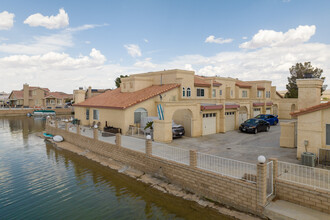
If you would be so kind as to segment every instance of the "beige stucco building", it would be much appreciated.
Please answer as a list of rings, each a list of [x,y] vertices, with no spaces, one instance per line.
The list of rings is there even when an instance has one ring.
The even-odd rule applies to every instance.
[[[19,107],[42,108],[55,108],[64,107],[66,103],[66,101],[71,100],[72,100],[72,94],[68,94],[61,92],[52,92],[47,88],[35,87],[31,87],[27,84],[24,84],[22,90],[13,90],[10,94],[8,99],[11,107]]]
[[[141,119],[141,115],[148,116],[158,116],[157,106],[161,106],[164,116],[164,120],[154,120],[154,139],[159,141],[168,142],[172,140],[172,120],[175,122],[184,126],[187,136],[195,137],[238,129],[239,125],[247,119],[262,113],[268,113],[291,118],[291,107],[295,109],[297,99],[287,100],[283,101],[283,97],[276,91],[276,87],[271,85],[271,81],[242,81],[237,79],[221,77],[206,77],[198,76],[192,71],[178,70],[171,70],[130,75],[129,77],[123,78],[120,88],[97,95],[75,105],[75,112],[76,118],[80,119],[83,125],[91,125],[89,124],[100,122],[102,127],[106,125],[121,128],[123,134],[127,133],[130,127],[135,126],[139,126]],[[290,110],[284,110],[281,108],[282,102],[284,107]]]

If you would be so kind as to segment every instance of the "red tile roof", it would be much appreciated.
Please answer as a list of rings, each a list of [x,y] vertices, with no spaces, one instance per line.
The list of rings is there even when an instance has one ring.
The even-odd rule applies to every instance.
[[[106,92],[88,99],[82,102],[73,106],[89,107],[110,108],[121,109],[125,109],[139,103],[147,100],[158,95],[171,90],[180,86],[179,84],[166,84],[164,85],[156,85],[139,90],[135,92],[121,92],[120,88],[113,90],[106,91]]]
[[[223,105],[221,104],[219,105],[201,105],[201,110],[214,110],[223,109]]]
[[[253,106],[257,107],[255,106],[264,106],[265,104],[266,103],[254,102],[253,105]]]
[[[253,86],[250,84],[242,81],[238,81],[234,84],[237,86],[241,88],[250,88]]]
[[[211,86],[210,82],[203,77],[201,76],[195,76],[194,79],[194,85],[200,87],[209,87]]]
[[[330,108],[330,102],[326,102],[328,103],[324,103],[310,107],[305,109],[301,109],[301,110],[290,113],[293,116],[297,116],[302,115],[313,112],[321,110]]]
[[[71,94],[67,94],[63,92],[51,92],[47,93],[47,94],[45,98],[51,98],[62,99],[71,98],[74,96]]]
[[[12,95],[15,96],[16,99],[23,99],[24,98],[23,95],[24,97],[23,91],[13,90],[10,96],[11,98]]]

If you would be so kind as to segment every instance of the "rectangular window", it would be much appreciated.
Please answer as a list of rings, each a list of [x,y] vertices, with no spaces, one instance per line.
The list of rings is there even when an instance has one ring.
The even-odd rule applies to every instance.
[[[232,98],[233,94],[233,90],[230,91],[230,95]]]
[[[216,97],[216,89],[213,89],[212,92],[212,96],[215,97]]]
[[[330,145],[330,124],[326,124],[326,145]]]
[[[89,109],[86,109],[86,120],[89,120],[89,111],[90,113]]]
[[[99,110],[93,110],[93,120],[99,120]]]
[[[257,92],[257,97],[260,98],[262,97],[262,92],[263,91],[259,90]]]
[[[204,97],[204,89],[197,89],[197,97]]]
[[[270,91],[266,91],[266,98],[270,98]]]
[[[248,91],[244,90],[242,92],[242,97],[245,98],[247,97],[247,92]]]
[[[182,92],[182,96],[185,97],[185,88],[183,86]]]
[[[58,99],[57,102],[58,105],[62,105],[62,100],[60,99]]]
[[[55,104],[55,100],[51,99],[50,102],[50,104]]]
[[[220,90],[219,93],[220,96],[222,96],[222,90]]]
[[[33,96],[37,95],[36,94],[36,90],[33,90],[32,93]]]

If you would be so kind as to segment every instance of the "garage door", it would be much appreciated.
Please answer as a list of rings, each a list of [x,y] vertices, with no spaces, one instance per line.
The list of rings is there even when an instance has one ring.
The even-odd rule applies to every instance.
[[[216,133],[216,113],[207,113],[203,114],[203,135],[207,135]]]
[[[271,108],[266,108],[266,114],[271,114]]]
[[[261,109],[259,108],[254,108],[253,114],[253,118],[254,117],[258,115],[261,114]]]
[[[225,113],[226,127],[226,131],[234,130],[235,128],[235,112],[227,112]]]
[[[247,118],[247,113],[245,112],[240,112],[239,115],[239,124],[241,124],[245,121],[246,121],[248,117]]]

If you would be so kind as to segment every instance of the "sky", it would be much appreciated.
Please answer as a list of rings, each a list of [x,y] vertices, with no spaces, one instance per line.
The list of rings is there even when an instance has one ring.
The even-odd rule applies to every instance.
[[[20,90],[25,82],[33,86],[47,87],[52,91],[61,91],[70,93],[79,87],[108,88],[115,88],[115,78],[121,75],[127,75],[167,69],[182,69],[195,71],[197,75],[230,77],[245,80],[271,80],[278,90],[285,90],[290,67],[299,62],[310,61],[314,67],[323,68],[326,79],[325,84],[330,83],[330,1],[324,0],[165,0],[131,0],[95,0],[91,1],[83,0],[24,1],[10,0],[0,0],[0,91]]]

